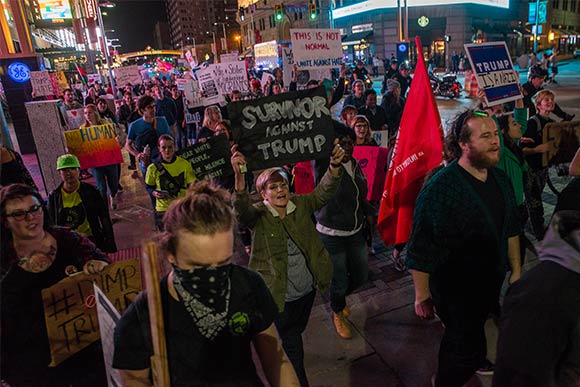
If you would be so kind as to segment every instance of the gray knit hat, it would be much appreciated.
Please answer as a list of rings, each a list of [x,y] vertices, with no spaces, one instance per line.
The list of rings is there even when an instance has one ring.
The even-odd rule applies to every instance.
[[[393,79],[388,79],[387,82],[387,91],[390,92],[394,91],[396,88],[400,88],[401,86],[399,82]]]

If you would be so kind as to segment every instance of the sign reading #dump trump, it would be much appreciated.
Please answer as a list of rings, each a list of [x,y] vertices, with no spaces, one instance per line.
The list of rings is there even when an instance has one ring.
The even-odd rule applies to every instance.
[[[479,88],[484,90],[486,102],[488,106],[492,106],[522,98],[518,85],[519,79],[519,74],[514,70],[510,55],[505,42],[488,42],[477,44],[465,44],[466,51],[477,80]]]

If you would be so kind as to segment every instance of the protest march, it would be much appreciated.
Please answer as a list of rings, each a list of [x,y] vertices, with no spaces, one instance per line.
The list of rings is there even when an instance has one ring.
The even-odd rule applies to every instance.
[[[580,319],[580,240],[580,122],[554,84],[544,88],[549,71],[537,63],[523,73],[505,41],[471,39],[460,56],[470,75],[458,67],[454,76],[470,88],[459,102],[436,99],[434,91],[449,76],[430,54],[432,47],[419,36],[396,43],[398,52],[382,59],[364,48],[373,37],[372,24],[341,28],[293,28],[285,12],[315,19],[322,12],[347,17],[311,0],[305,5],[273,2],[270,24],[279,23],[286,39],[269,40],[267,33],[244,50],[245,35],[232,38],[240,47],[229,47],[224,20],[222,39],[211,31],[211,55],[200,56],[194,39],[186,37],[175,51],[148,48],[134,57],[105,62],[97,72],[84,64],[31,70],[21,85],[33,152],[21,155],[6,142],[2,143],[1,225],[1,386],[222,386],[399,385],[464,386],[486,376],[484,386],[571,386],[580,384],[580,359],[575,357]],[[234,5],[232,13],[266,23],[251,5]],[[339,5],[353,12],[381,9],[376,1]],[[41,2],[43,12],[65,12],[64,2]],[[415,363],[427,364],[429,375],[411,373]],[[385,334],[382,329],[412,329],[413,334]],[[383,367],[382,375],[367,382],[368,370]],[[367,335],[376,325],[387,339],[373,338]],[[426,29],[430,22],[426,16],[413,22]],[[101,14],[100,4],[81,5]],[[554,192],[546,206],[547,189]]]

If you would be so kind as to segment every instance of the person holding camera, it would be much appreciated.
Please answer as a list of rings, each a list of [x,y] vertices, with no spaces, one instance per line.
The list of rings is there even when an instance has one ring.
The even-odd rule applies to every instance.
[[[169,134],[164,134],[159,137],[157,146],[159,155],[158,159],[153,159],[146,172],[145,181],[148,190],[153,198],[155,198],[155,222],[157,227],[161,232],[163,229],[163,224],[162,219],[171,201],[184,196],[187,186],[196,180],[191,164],[187,160],[175,155],[175,141]]]

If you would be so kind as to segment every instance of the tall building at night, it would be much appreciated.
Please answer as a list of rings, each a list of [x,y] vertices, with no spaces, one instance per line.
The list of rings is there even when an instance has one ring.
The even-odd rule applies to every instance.
[[[239,26],[236,20],[238,5],[238,0],[166,0],[167,15],[169,20],[170,40],[173,48],[181,48],[179,47],[213,43],[214,33],[218,47],[221,47],[221,40],[224,36],[224,27],[227,40],[227,44],[228,48],[237,48],[237,43],[235,38],[239,33]]]

